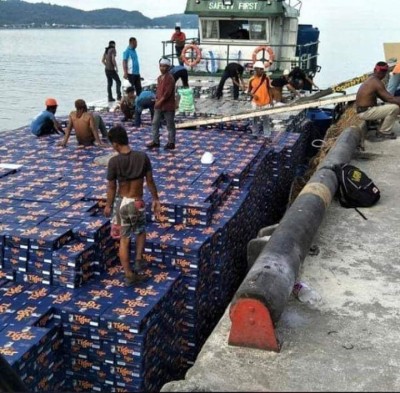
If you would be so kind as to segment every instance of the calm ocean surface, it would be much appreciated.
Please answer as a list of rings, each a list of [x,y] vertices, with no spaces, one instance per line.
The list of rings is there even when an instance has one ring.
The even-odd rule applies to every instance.
[[[59,104],[57,115],[66,115],[73,109],[74,101],[78,98],[84,98],[88,103],[106,99],[106,80],[101,58],[109,40],[116,40],[119,61],[119,73],[122,81],[122,52],[127,48],[129,36],[135,36],[138,40],[138,52],[142,77],[152,82],[159,75],[158,60],[162,54],[162,41],[170,38],[172,30],[154,29],[145,30],[119,29],[114,30],[106,29],[69,29],[67,30],[0,30],[0,131],[14,129],[29,124],[32,118],[44,108],[45,98],[50,96],[56,98]],[[322,68],[315,80],[321,89],[330,85],[372,70],[374,64],[380,60],[384,60],[383,42],[400,42],[399,36],[393,36],[394,32],[393,26],[377,27],[372,28],[361,21],[353,20],[348,24],[332,19],[312,23],[320,29],[319,63]],[[185,30],[187,37],[197,37],[197,30]]]

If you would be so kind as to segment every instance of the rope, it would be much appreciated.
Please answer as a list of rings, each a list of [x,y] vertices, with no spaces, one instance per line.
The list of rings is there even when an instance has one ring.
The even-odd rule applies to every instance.
[[[352,105],[347,106],[343,113],[340,117],[338,121],[330,126],[325,135],[324,140],[317,139],[313,141],[313,147],[319,147],[314,145],[315,142],[320,143],[321,147],[320,151],[310,160],[308,169],[302,177],[295,178],[290,190],[289,201],[289,207],[300,193],[311,177],[313,176],[321,162],[323,161],[330,150],[335,144],[338,138],[344,130],[351,126],[361,127],[363,121],[358,117],[353,104]]]

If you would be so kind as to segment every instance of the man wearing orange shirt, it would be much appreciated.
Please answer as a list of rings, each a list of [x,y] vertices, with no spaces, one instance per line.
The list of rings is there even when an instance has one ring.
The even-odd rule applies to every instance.
[[[175,49],[178,60],[180,65],[183,66],[183,61],[181,58],[181,54],[183,49],[185,45],[186,37],[185,33],[182,32],[180,27],[176,25],[175,30],[171,38],[171,41],[175,42]]]
[[[272,95],[270,85],[270,81],[265,72],[265,65],[260,61],[255,62],[253,67],[255,74],[250,78],[248,88],[247,94],[252,97],[251,104],[253,109],[265,109],[269,107],[272,102]]]

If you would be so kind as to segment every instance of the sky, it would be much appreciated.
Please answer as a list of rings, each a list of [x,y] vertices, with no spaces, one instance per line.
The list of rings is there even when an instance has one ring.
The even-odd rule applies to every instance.
[[[179,13],[184,13],[186,2],[186,0],[110,0],[24,0],[30,3],[40,3],[55,4],[85,10],[92,10],[106,8],[117,8],[132,11],[138,11],[150,18],[159,17]]]

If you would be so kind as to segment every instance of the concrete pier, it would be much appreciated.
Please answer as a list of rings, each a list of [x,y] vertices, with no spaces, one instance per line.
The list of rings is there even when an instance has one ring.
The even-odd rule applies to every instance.
[[[354,209],[344,209],[336,200],[331,203],[313,241],[319,250],[318,255],[308,255],[300,268],[300,278],[322,295],[322,303],[313,309],[291,297],[276,327],[275,331],[281,344],[280,353],[228,345],[231,322],[227,311],[202,349],[195,364],[188,372],[185,380],[172,382],[164,386],[162,391],[243,391],[250,392],[273,391],[398,391],[400,384],[399,370],[400,360],[399,328],[400,322],[399,302],[400,284],[400,210],[398,206],[400,191],[400,138],[393,140],[377,141],[373,138],[366,138],[364,152],[357,153],[351,162],[365,171],[381,190],[381,199],[375,207],[360,209],[367,219],[363,219]],[[397,125],[396,132],[400,137],[400,129]]]

